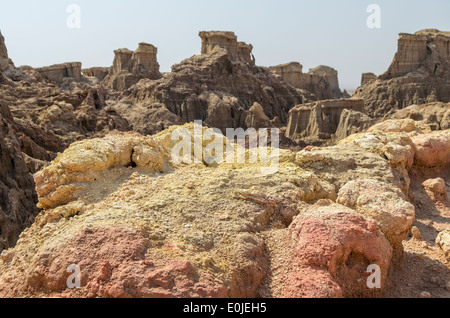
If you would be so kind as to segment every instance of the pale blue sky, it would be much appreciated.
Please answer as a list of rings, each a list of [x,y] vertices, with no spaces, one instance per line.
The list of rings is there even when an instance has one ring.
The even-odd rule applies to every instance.
[[[303,63],[305,71],[320,64],[332,66],[338,70],[342,88],[353,89],[359,85],[362,72],[382,73],[388,68],[396,50],[399,32],[412,33],[420,29],[433,28],[450,31],[450,0],[340,0],[230,0],[226,1],[206,0],[126,0],[40,0],[18,0],[12,1],[0,0],[0,29],[5,37],[9,53],[16,65],[29,65],[36,67],[71,61],[82,61],[83,67],[102,66],[111,66],[113,58],[113,51],[118,48],[136,49],[139,42],[151,43],[158,47],[158,59],[162,71],[169,71],[172,65],[200,52],[201,42],[197,32],[204,30],[219,30],[234,31],[240,41],[253,44],[257,65],[267,66],[296,61]],[[81,29],[69,29],[65,23],[69,15],[66,11],[68,4],[78,4],[81,8]],[[365,10],[372,2],[381,6],[381,29],[369,29],[365,23],[370,14]]]

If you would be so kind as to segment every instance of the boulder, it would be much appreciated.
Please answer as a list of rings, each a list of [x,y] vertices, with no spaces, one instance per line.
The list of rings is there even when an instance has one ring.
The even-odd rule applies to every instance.
[[[430,167],[434,167],[439,166],[445,167],[450,165],[450,128],[449,130],[432,132],[427,134],[418,135],[411,138],[416,148],[414,163],[418,166]]]
[[[403,254],[403,248],[402,241],[410,234],[415,218],[415,207],[410,203],[405,200],[405,196],[402,192],[388,184],[374,180],[368,179],[358,179],[348,182],[345,186],[340,189],[337,200],[337,203],[353,208],[356,212],[368,218],[375,220],[383,233],[393,248],[394,254],[394,259],[400,258]]]
[[[450,261],[450,230],[445,230],[441,232],[440,232],[436,239],[436,243],[438,247],[439,246],[445,254],[448,260],[449,259]]]
[[[320,206],[311,206],[294,220],[287,231],[286,242],[281,241],[279,247],[285,249],[282,254],[292,271],[281,271],[279,275],[275,276],[273,284],[276,297],[289,298],[320,298],[363,297],[380,293],[386,286],[385,284],[389,269],[392,253],[392,249],[388,242],[378,228],[375,221],[366,219],[347,208],[336,204]],[[367,271],[370,265],[377,265],[380,269],[380,280],[381,288],[376,291],[369,288],[367,282],[371,273]]]
[[[423,182],[422,184],[427,193],[428,193],[433,200],[446,201],[448,198],[445,180],[441,178],[437,178],[435,179],[429,179]]]

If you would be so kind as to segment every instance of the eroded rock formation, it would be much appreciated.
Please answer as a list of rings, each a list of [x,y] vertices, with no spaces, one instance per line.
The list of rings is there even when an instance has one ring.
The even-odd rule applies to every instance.
[[[219,32],[200,33],[203,37],[203,54],[191,57],[172,67],[172,72],[166,74],[160,80],[142,80],[124,93],[125,97],[118,103],[112,106],[121,116],[129,120],[133,119],[134,130],[146,134],[153,134],[172,125],[197,120],[203,120],[207,125],[223,130],[227,128],[247,127],[246,123],[249,110],[256,102],[261,105],[266,116],[270,119],[278,117],[281,123],[286,123],[288,118],[288,111],[295,105],[303,103],[315,97],[306,91],[294,88],[284,83],[265,68],[256,66],[243,55],[234,50],[237,44],[236,39],[232,34]],[[162,120],[156,114],[163,115]],[[140,110],[137,114],[136,107]]]
[[[391,118],[394,119],[410,119],[415,121],[415,125],[419,126],[423,130],[443,130],[450,129],[450,103],[442,103],[438,102],[436,103],[432,103],[420,105],[412,105],[400,110],[395,111],[391,116],[386,116],[385,119]]]
[[[417,239],[407,240],[415,215],[423,201],[414,202],[410,174],[425,169],[444,172],[441,178],[418,183],[427,197],[439,202],[444,212],[448,201],[444,196],[450,160],[450,133],[447,126],[448,105],[441,102],[399,110],[394,118],[373,124],[373,120],[365,114],[363,102],[356,99],[323,101],[301,105],[316,98],[306,91],[288,85],[265,68],[255,66],[250,45],[239,43],[233,33],[207,32],[202,34],[202,53],[174,66],[172,72],[157,79],[136,79],[137,74],[149,74],[149,70],[156,67],[156,50],[143,45],[139,53],[118,52],[115,60],[117,83],[127,83],[126,76],[135,76],[130,87],[119,92],[88,81],[72,82],[63,89],[30,67],[15,68],[10,60],[0,80],[0,253],[0,297],[371,297],[383,295],[391,282],[390,274],[398,269],[405,245]],[[172,153],[177,144],[174,134],[193,133],[195,125],[171,126],[199,119],[217,128],[284,126],[288,120],[288,112],[294,105],[287,132],[303,140],[311,136],[320,142],[341,140],[333,147],[307,147],[302,151],[279,149],[277,170],[268,175],[262,173],[264,162],[211,162],[207,142],[195,146],[184,155],[185,163],[173,160]],[[368,265],[380,265],[382,289],[367,289]],[[81,289],[68,289],[68,265],[77,264],[81,270]],[[448,231],[442,226],[436,243],[448,257]],[[243,149],[246,158],[266,152],[275,157],[274,148]],[[104,70],[89,69],[83,75],[100,81]],[[219,144],[225,152],[243,148],[223,139]],[[111,131],[132,129],[146,134]],[[317,76],[326,77],[326,69],[319,68]]]
[[[195,125],[177,126],[153,136],[145,136],[135,133],[113,133],[104,138],[88,139],[73,144],[48,166],[35,174],[39,203],[44,209],[30,228],[25,231],[15,248],[2,252],[0,263],[0,296],[57,297],[355,297],[380,295],[389,284],[390,274],[401,262],[404,240],[411,230],[415,215],[415,206],[407,202],[409,186],[405,181],[420,147],[411,137],[433,135],[391,123],[400,131],[383,132],[374,128],[369,132],[350,136],[334,147],[318,147],[296,153],[280,149],[279,171],[269,175],[261,175],[261,163],[209,164],[194,149],[186,156],[199,159],[203,164],[181,164],[172,160],[171,152],[177,141],[172,140],[173,132],[186,130],[193,134]],[[82,270],[81,289],[73,290],[66,288],[69,264],[78,264]],[[375,291],[367,288],[368,265],[380,265],[382,289]],[[439,243],[446,248],[444,240],[440,238]],[[225,139],[224,150],[230,145]]]
[[[92,86],[86,83],[80,87],[69,90],[63,90],[41,78],[34,82],[29,75],[25,81],[10,81],[10,85],[0,85],[0,99],[7,102],[15,118],[29,122],[40,126],[53,132],[65,141],[66,145],[83,138],[103,135],[112,130],[129,130],[129,124],[107,105],[108,94],[104,87],[100,85]],[[29,74],[33,75],[35,71],[31,70]]]
[[[398,43],[398,50],[389,69],[375,80],[371,75],[369,80],[363,79],[362,86],[355,91],[354,96],[365,99],[368,115],[381,116],[388,114],[397,109],[401,109],[414,104],[419,105],[434,102],[450,102],[450,53],[449,49],[450,41],[450,32],[446,32],[430,29],[416,32],[415,34],[401,34]]]
[[[199,33],[200,38],[202,39],[202,43],[201,54],[209,55],[214,52],[217,47],[226,49],[233,60],[240,60],[247,63],[254,65],[255,63],[255,59],[252,53],[253,47],[251,44],[247,44],[243,42],[238,42],[237,37],[233,32],[219,31],[212,31],[206,32],[204,31]]]
[[[264,176],[260,169],[263,163],[206,163],[206,144],[202,143],[200,154],[195,148],[185,155],[193,161],[199,159],[199,164],[181,164],[173,160],[172,151],[178,142],[172,138],[174,132],[188,131],[193,137],[194,125],[175,126],[154,136],[143,136],[137,133],[113,133],[103,138],[87,139],[73,144],[49,165],[35,174],[36,187],[40,205],[44,210],[29,229],[24,232],[16,246],[2,253],[0,263],[0,295],[4,297],[247,297],[355,297],[380,295],[389,284],[390,274],[401,262],[404,241],[411,230],[416,208],[406,201],[409,195],[409,170],[421,164],[422,140],[448,136],[446,131],[424,132],[401,119],[389,123],[389,132],[379,124],[367,132],[349,136],[334,147],[316,147],[298,152],[280,150],[278,172]],[[73,290],[66,288],[69,264],[78,264],[82,269],[81,289]],[[375,291],[367,288],[368,268],[373,263],[382,269],[382,289]],[[231,144],[224,138],[224,158]],[[246,149],[246,157],[259,149]],[[444,240],[440,237],[439,244],[446,247]],[[78,252],[72,256],[75,246]]]
[[[361,82],[361,86],[363,86],[367,84],[369,84],[377,80],[378,77],[373,73],[363,73],[362,76]]]
[[[55,159],[52,164],[35,175],[39,203],[45,210],[30,229],[26,230],[15,248],[2,253],[0,265],[0,295],[5,296],[30,295],[31,290],[34,296],[141,297],[181,296],[186,297],[256,297],[267,293],[278,295],[274,286],[263,280],[269,275],[268,264],[280,258],[265,249],[265,242],[275,241],[279,231],[292,237],[289,244],[295,253],[294,265],[309,274],[303,279],[294,268],[286,267],[287,273],[310,285],[309,291],[299,295],[298,279],[283,281],[284,297],[301,296],[336,297],[348,295],[365,295],[372,292],[365,287],[366,274],[362,274],[370,262],[380,265],[386,274],[391,262],[391,246],[375,225],[385,219],[367,221],[351,208],[331,205],[318,215],[312,205],[319,200],[336,200],[336,188],[323,176],[319,178],[306,162],[303,155],[281,150],[280,169],[273,175],[263,175],[258,164],[181,165],[171,160],[171,153],[175,143],[171,137],[174,130],[185,129],[193,133],[193,124],[174,128],[151,137],[133,133],[113,134],[101,139],[90,139],[75,143]],[[366,160],[376,161],[382,170],[376,170],[377,164],[370,164],[370,169],[360,172],[367,178],[389,179],[389,163],[378,155],[355,149]],[[330,150],[336,166],[344,168],[338,173],[342,184],[355,178],[351,171],[368,165],[362,162],[347,164],[336,159],[337,153],[347,160],[352,157],[342,149]],[[67,266],[76,261],[82,268],[82,288],[75,291],[66,288]],[[314,287],[321,276],[333,286],[336,292],[329,293]],[[312,256],[321,254],[324,266],[320,272],[314,269],[318,264]],[[163,275],[157,287],[149,279],[156,271]],[[74,258],[66,258],[75,245],[79,249]],[[319,243],[314,228],[323,233],[323,245]],[[392,204],[392,213],[399,213],[400,205]],[[30,246],[35,246],[35,253],[22,253]],[[126,288],[125,281],[133,281],[133,290]],[[315,212],[311,215],[301,212],[306,208]],[[97,253],[90,252],[95,240]],[[326,254],[333,249],[340,252]],[[343,257],[344,262],[333,262]],[[347,277],[355,283],[348,284]],[[343,231],[348,228],[361,230]],[[305,243],[310,248],[301,248]],[[8,277],[17,277],[13,282]],[[401,197],[391,199],[402,201]]]
[[[322,100],[337,98],[343,98],[344,96],[339,87],[338,74],[336,70],[330,67],[322,65],[312,69],[310,69],[308,73],[303,73],[303,66],[297,62],[292,62],[286,64],[275,66],[269,68],[273,74],[279,76],[282,80],[296,88],[303,89],[309,91],[317,97],[317,99]]]
[[[3,72],[14,66],[14,65],[11,59],[9,59],[8,54],[7,48],[5,44],[5,40],[3,36],[0,31],[0,83],[5,80],[4,79],[2,73]]]
[[[37,71],[45,78],[56,83],[61,84],[65,78],[66,79],[76,81],[81,81],[82,77],[81,71],[82,63],[78,62],[73,62],[71,63],[58,64],[46,67],[36,68],[36,72]]]
[[[295,106],[289,113],[289,119],[286,132],[286,137],[296,140],[302,139],[311,141],[311,142],[331,139],[336,133],[341,140],[349,134],[366,129],[371,125],[372,121],[368,117],[364,115],[364,101],[361,99],[341,99],[339,100],[328,100],[309,103]]]
[[[15,121],[6,102],[0,101],[0,251],[14,245],[24,229],[32,224],[38,212],[36,205],[37,197],[33,180],[32,174],[41,169],[45,164],[56,156],[56,151],[62,151],[63,142],[54,134],[38,126],[25,122]]]
[[[135,52],[127,49],[121,49],[114,51],[115,56],[113,64],[103,82],[107,86],[116,90],[122,91],[132,86],[140,80],[145,78],[150,79],[157,79],[162,77],[161,73],[159,71],[159,65],[157,61],[157,48],[151,44],[143,43],[139,43],[138,49]]]
[[[7,50],[5,43],[4,37],[3,36],[0,31],[0,58],[3,59],[8,59],[8,55]]]
[[[109,74],[110,68],[108,67],[91,67],[93,68],[83,69],[82,70],[82,74],[87,77],[92,77],[96,78],[101,81]]]

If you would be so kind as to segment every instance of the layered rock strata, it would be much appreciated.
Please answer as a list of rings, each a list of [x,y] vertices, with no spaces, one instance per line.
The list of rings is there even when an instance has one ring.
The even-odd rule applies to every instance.
[[[344,96],[339,87],[338,76],[338,72],[334,69],[328,66],[324,66],[322,65],[312,69],[310,69],[308,73],[303,73],[303,66],[297,62],[293,62],[271,67],[270,68],[271,72],[293,87],[309,91],[315,95],[319,100],[323,100],[337,98],[343,98]]]
[[[397,109],[402,109],[414,104],[419,105],[434,102],[450,102],[450,53],[449,49],[450,41],[450,32],[445,32],[433,29],[419,31],[414,34],[401,33],[398,42],[398,50],[389,69],[383,74],[375,79],[371,76],[367,81],[363,78],[362,86],[355,91],[354,96],[365,99],[368,114],[375,116],[383,116],[391,113]]]
[[[63,82],[64,79],[67,79],[77,81],[81,81],[82,77],[81,71],[82,63],[78,62],[72,62],[70,63],[58,64],[46,67],[36,68],[36,69],[42,76],[48,80],[52,81],[59,84]]]
[[[309,103],[295,106],[289,113],[289,118],[286,133],[287,137],[295,140],[306,139],[310,139],[325,140],[330,139],[337,134],[340,139],[347,137],[348,135],[369,128],[372,122],[364,113],[364,101],[361,99],[343,99],[339,100],[328,100]]]

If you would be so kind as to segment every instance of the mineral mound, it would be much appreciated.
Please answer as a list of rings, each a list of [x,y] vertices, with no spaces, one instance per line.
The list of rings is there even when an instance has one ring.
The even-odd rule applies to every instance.
[[[34,175],[41,212],[31,227],[25,230],[14,248],[2,251],[0,265],[0,296],[55,297],[346,297],[373,296],[375,292],[367,288],[366,281],[370,274],[366,270],[370,264],[377,264],[382,270],[382,291],[390,287],[390,274],[403,256],[403,241],[410,232],[415,216],[415,207],[407,201],[409,186],[405,182],[419,147],[406,131],[386,133],[377,130],[348,137],[335,146],[296,152],[280,149],[279,171],[268,175],[261,172],[262,163],[207,163],[207,143],[186,155],[193,163],[181,163],[173,160],[172,153],[176,144],[172,137],[187,131],[194,136],[195,124],[173,127],[153,136],[144,136],[137,133],[112,133],[103,138],[87,139],[74,143],[47,166]],[[68,269],[73,263],[81,268],[81,289],[68,289],[66,282],[71,273]],[[224,138],[223,148],[225,156],[230,149],[230,143]],[[416,132],[417,137],[430,138],[432,133]],[[257,149],[244,149],[247,159],[253,151],[262,151]],[[231,145],[231,149],[237,150],[240,145]],[[200,128],[203,134],[208,133],[205,127]],[[440,138],[449,139],[445,132]]]

